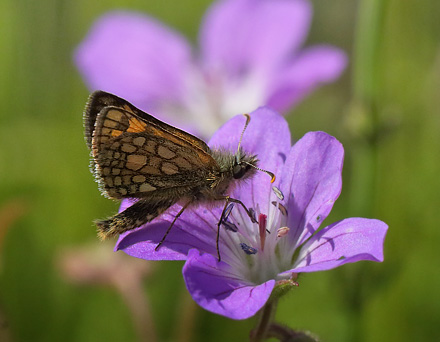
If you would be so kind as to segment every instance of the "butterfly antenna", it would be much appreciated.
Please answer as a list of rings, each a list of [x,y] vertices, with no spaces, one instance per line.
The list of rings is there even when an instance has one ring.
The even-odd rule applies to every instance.
[[[249,123],[251,118],[249,114],[243,114],[246,118],[245,126],[244,127],[241,134],[238,146],[236,157],[238,161],[240,158],[240,148],[243,136],[246,129]],[[271,183],[273,183],[274,182],[276,177],[275,176],[272,172],[259,168],[252,164],[244,161],[241,161],[244,163],[254,168],[267,174],[271,177]]]
[[[271,183],[274,183],[275,179],[276,179],[275,174],[271,172],[260,168],[252,164],[245,161],[242,162],[254,168],[267,174],[271,177]]]
[[[243,114],[246,118],[245,126],[244,127],[241,134],[238,146],[237,153],[237,157],[239,160],[240,152],[240,148],[243,136],[246,129],[251,119],[249,114]]]

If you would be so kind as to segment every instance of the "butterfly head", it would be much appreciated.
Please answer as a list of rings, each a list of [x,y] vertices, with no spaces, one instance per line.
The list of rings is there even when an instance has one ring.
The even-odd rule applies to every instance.
[[[264,172],[271,176],[271,183],[275,182],[275,176],[272,172],[258,168],[257,166],[258,160],[256,155],[246,155],[241,148],[241,144],[243,137],[245,131],[250,121],[250,117],[249,114],[243,114],[246,118],[246,122],[240,137],[237,152],[235,156],[232,168],[232,175],[234,179],[239,179],[246,178],[254,174],[256,170]]]
[[[258,159],[256,155],[249,155],[244,152],[240,149],[234,157],[234,161],[231,169],[232,173],[232,177],[235,179],[243,179],[247,178],[251,176],[258,170],[263,172],[271,176],[271,183],[275,182],[275,175],[271,172],[257,167]]]
[[[240,179],[246,177],[246,178],[250,176],[255,172],[258,161],[257,157],[254,155],[246,155],[243,151],[239,150],[239,152],[235,155],[233,164],[232,169],[232,175],[234,179]]]

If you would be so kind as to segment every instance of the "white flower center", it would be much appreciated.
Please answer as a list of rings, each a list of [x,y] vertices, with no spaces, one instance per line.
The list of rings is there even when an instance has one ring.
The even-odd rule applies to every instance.
[[[291,255],[286,259],[286,252],[289,247],[287,236],[287,211],[285,207],[277,201],[276,196],[271,196],[272,203],[266,215],[261,214],[259,208],[255,208],[256,212],[256,217],[259,223],[252,223],[250,219],[242,209],[237,207],[232,210],[228,220],[239,231],[234,231],[230,229],[221,233],[224,241],[229,249],[226,253],[222,253],[222,259],[234,268],[237,277],[248,281],[253,284],[260,284],[271,279],[279,280],[284,279],[289,279],[289,275],[278,276],[280,272],[286,271],[292,267]]]
[[[263,77],[253,74],[249,74],[234,78],[229,77],[225,73],[219,72],[202,73],[200,69],[194,68],[187,75],[186,79],[185,94],[181,110],[187,122],[194,123],[201,134],[207,137],[209,137],[223,124],[235,115],[252,112],[260,106],[265,104],[266,100],[264,81]]]

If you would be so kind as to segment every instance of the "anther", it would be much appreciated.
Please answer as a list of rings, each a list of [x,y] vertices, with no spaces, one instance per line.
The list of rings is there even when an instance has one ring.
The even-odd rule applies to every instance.
[[[284,194],[282,192],[278,187],[274,186],[273,185],[272,189],[276,196],[281,200],[285,199],[284,198]]]
[[[277,237],[279,238],[283,237],[287,235],[290,229],[287,227],[280,227],[282,228],[278,228],[277,233]]]
[[[287,216],[288,214],[287,210],[283,204],[282,206],[282,204],[275,201],[270,202],[276,207],[279,209],[282,214],[282,215]]]
[[[256,214],[254,209],[252,208],[248,208],[249,214],[250,217],[252,222],[255,223],[257,223],[258,222],[256,218]]]
[[[249,255],[252,255],[257,253],[257,249],[247,245],[248,244],[242,243],[240,243],[240,246],[245,253]]]

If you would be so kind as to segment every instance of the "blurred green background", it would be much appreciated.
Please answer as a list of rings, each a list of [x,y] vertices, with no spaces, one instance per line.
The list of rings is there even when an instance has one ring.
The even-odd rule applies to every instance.
[[[88,92],[72,62],[72,52],[98,16],[111,9],[126,8],[148,13],[181,32],[196,44],[199,23],[210,2],[199,0],[186,1],[110,0],[101,2],[57,0],[1,0],[0,6],[0,341],[149,341],[153,335],[147,332],[151,319],[159,341],[245,341],[256,320],[234,321],[203,311],[189,299],[181,274],[182,262],[135,263],[131,258],[116,259],[100,251],[92,221],[114,213],[119,205],[101,196],[88,168],[89,156],[83,137],[82,114]],[[385,262],[381,264],[365,262],[347,265],[333,271],[304,275],[300,280],[300,286],[282,300],[278,309],[277,320],[294,328],[310,330],[326,341],[440,341],[440,228],[438,222],[440,207],[440,7],[439,0],[344,0],[313,1],[315,14],[307,44],[327,43],[342,47],[350,56],[350,65],[340,80],[313,93],[287,117],[295,139],[312,130],[323,130],[343,141],[346,151],[342,194],[326,223],[352,216],[375,217],[390,225],[385,245]],[[85,284],[76,283],[59,270],[66,268],[67,251],[89,264],[115,268]],[[146,320],[140,323],[132,318],[140,316]],[[88,253],[74,248],[88,248]]]

